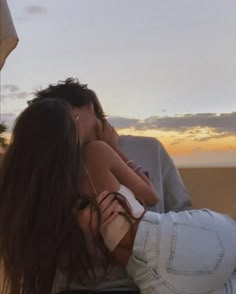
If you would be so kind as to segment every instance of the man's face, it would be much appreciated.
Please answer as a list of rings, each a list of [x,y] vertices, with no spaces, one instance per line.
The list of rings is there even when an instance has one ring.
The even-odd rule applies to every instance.
[[[81,144],[83,144],[87,143],[96,139],[96,130],[100,122],[97,118],[95,114],[94,109],[92,103],[91,104],[85,105],[81,107],[76,107],[72,108],[72,114],[75,118],[79,133],[79,137]]]

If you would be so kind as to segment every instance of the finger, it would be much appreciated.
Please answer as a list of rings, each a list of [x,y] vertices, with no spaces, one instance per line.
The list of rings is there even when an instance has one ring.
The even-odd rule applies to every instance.
[[[111,216],[107,218],[101,225],[101,229],[103,230],[105,228],[118,216],[119,212],[118,211],[114,211],[116,212],[112,213],[112,215],[109,215]]]
[[[112,131],[112,125],[107,121],[106,120],[103,126],[103,132],[106,133],[111,133]]]
[[[113,133],[114,131],[114,127],[109,123],[108,123],[110,131]]]
[[[90,236],[88,235],[94,234],[97,232],[98,224],[98,216],[97,212],[91,209],[91,206],[80,211],[77,217],[77,223],[85,235]]]
[[[106,221],[108,217],[109,218],[114,212],[118,212],[120,210],[120,206],[117,200],[114,200],[102,213],[102,220],[101,218],[102,223]]]
[[[115,195],[114,194],[110,194],[106,196],[99,204],[99,206],[102,214],[106,209],[108,209],[110,207],[113,202],[115,198]]]
[[[90,208],[86,208],[80,211],[77,210],[75,214],[74,215],[75,218],[77,223],[80,227],[84,229],[87,224],[88,226],[91,216],[91,212]]]
[[[98,139],[103,140],[104,135],[103,128],[103,122],[102,124],[101,120],[97,119],[96,130],[96,134],[98,138]]]
[[[109,193],[109,192],[105,190],[106,191],[104,191],[97,196],[96,195],[96,199],[95,199],[98,205],[101,205],[99,204],[103,202],[102,201],[106,198]]]

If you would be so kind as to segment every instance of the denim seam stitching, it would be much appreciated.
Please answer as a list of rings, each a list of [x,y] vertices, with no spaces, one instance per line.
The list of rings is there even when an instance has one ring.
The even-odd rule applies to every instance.
[[[152,270],[154,274],[154,276],[158,276],[160,282],[164,284],[168,289],[175,292],[175,294],[193,294],[192,292],[182,291],[181,289],[181,291],[177,289],[166,281],[160,274],[156,272],[154,268],[152,268]],[[211,291],[204,292],[206,291],[199,293],[200,294],[209,294],[213,292]]]
[[[200,226],[189,225],[184,223],[179,223],[175,222],[174,225],[174,233],[172,237],[171,244],[171,252],[167,267],[167,272],[176,274],[180,274],[190,275],[190,276],[194,274],[202,275],[206,274],[210,274],[216,271],[225,254],[225,251],[222,242],[219,237],[218,233]],[[215,265],[212,269],[203,271],[194,271],[178,270],[171,268],[172,262],[173,262],[176,249],[177,231],[177,227],[178,225],[183,226],[189,226],[201,229],[207,231],[215,233],[217,239],[219,243],[221,251]]]

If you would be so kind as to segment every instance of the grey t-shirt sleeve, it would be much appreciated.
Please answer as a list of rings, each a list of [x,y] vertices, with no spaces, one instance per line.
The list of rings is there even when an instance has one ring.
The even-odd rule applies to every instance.
[[[192,208],[192,204],[188,193],[181,177],[172,159],[163,146],[159,141],[159,145],[158,152],[159,152],[161,168],[162,172],[162,179],[164,204],[165,212],[172,211],[178,211],[187,210]]]
[[[177,211],[186,210],[191,208],[191,201],[180,175],[175,165],[170,156],[160,141],[155,138],[150,137],[128,136],[120,136],[120,147],[129,159],[133,159],[136,163],[142,165],[142,170],[148,172],[151,180],[158,193],[159,199],[159,203],[153,207],[148,207],[149,210],[162,213],[170,211]]]

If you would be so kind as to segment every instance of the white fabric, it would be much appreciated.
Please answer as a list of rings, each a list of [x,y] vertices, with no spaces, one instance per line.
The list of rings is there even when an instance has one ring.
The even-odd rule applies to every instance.
[[[114,250],[130,228],[130,224],[128,220],[123,216],[122,215],[118,215],[105,229],[101,230],[101,233],[103,237],[105,243],[107,247],[110,251]],[[133,192],[123,185],[120,185],[120,189],[117,192],[124,196],[128,202],[132,212],[132,215],[136,218],[140,218],[144,211],[144,207],[137,201]]]
[[[7,3],[6,0],[0,0],[0,68],[1,70],[3,66],[7,57],[10,53],[16,46],[18,42],[18,38],[13,22],[9,8]]]

